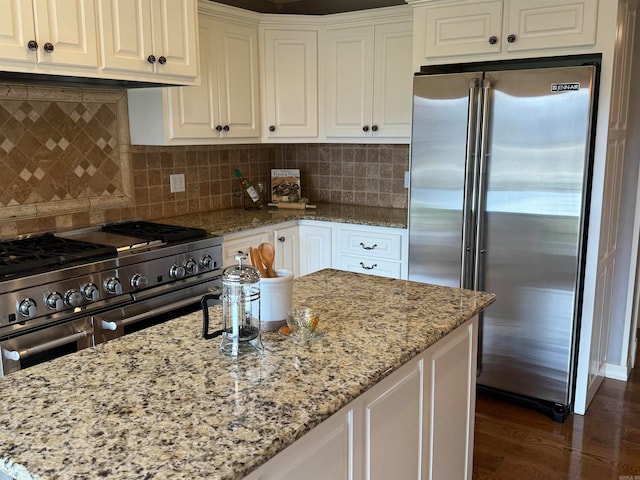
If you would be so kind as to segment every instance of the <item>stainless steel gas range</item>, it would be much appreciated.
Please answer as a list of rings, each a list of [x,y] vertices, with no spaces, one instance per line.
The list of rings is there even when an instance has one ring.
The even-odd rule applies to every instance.
[[[209,237],[204,230],[140,221],[130,221],[62,233],[44,233],[0,242],[0,375],[4,375],[69,353],[101,343],[197,309],[202,295],[211,292],[219,292],[221,287],[222,237]]]

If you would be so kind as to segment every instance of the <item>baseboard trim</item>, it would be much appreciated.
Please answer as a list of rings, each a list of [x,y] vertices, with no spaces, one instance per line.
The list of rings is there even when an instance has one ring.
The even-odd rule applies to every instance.
[[[608,378],[617,380],[628,381],[630,371],[627,367],[619,365],[609,364],[607,363],[605,366],[605,377]]]

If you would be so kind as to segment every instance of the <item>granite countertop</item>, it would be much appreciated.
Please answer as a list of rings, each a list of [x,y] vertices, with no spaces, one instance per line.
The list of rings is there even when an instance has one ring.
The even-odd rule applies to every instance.
[[[113,479],[237,479],[242,478],[406,362],[492,303],[495,297],[490,294],[333,270],[325,270],[294,280],[294,306],[310,306],[320,314],[319,337],[303,347],[276,333],[263,333],[264,352],[235,361],[219,353],[219,340],[201,339],[201,312],[193,313],[104,344],[8,375],[0,380],[0,469],[22,479],[108,478]],[[213,308],[213,326],[220,322],[221,307]]]
[[[315,209],[298,210],[290,209],[280,209],[273,207],[265,207],[261,209],[246,210],[241,208],[225,209],[156,219],[160,222],[189,227],[203,228],[213,235],[222,235],[253,228],[295,220],[301,219],[400,228],[407,228],[407,210],[400,209],[339,204],[317,204]]]

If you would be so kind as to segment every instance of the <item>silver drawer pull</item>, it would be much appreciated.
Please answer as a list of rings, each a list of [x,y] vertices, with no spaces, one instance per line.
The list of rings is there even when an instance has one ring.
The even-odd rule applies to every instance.
[[[360,262],[360,266],[364,269],[367,270],[371,270],[377,267],[377,264],[374,264],[370,266],[366,266],[363,262]]]
[[[71,335],[32,347],[18,351],[9,351],[7,350],[3,351],[3,356],[8,359],[16,361],[27,358],[31,355],[35,354],[70,343],[72,343],[88,336],[88,332],[82,331]]]
[[[362,242],[360,242],[360,246],[365,250],[374,250],[378,245],[376,244],[371,245],[373,246],[367,246]]]

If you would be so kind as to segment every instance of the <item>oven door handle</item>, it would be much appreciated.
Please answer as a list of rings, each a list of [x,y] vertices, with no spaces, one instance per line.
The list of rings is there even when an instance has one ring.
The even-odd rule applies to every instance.
[[[19,351],[13,350],[3,350],[3,356],[9,360],[18,361],[25,359],[30,356],[44,351],[77,341],[88,336],[88,332],[84,331],[81,331],[74,334],[67,336],[48,342],[43,343],[30,348],[27,348]]]

